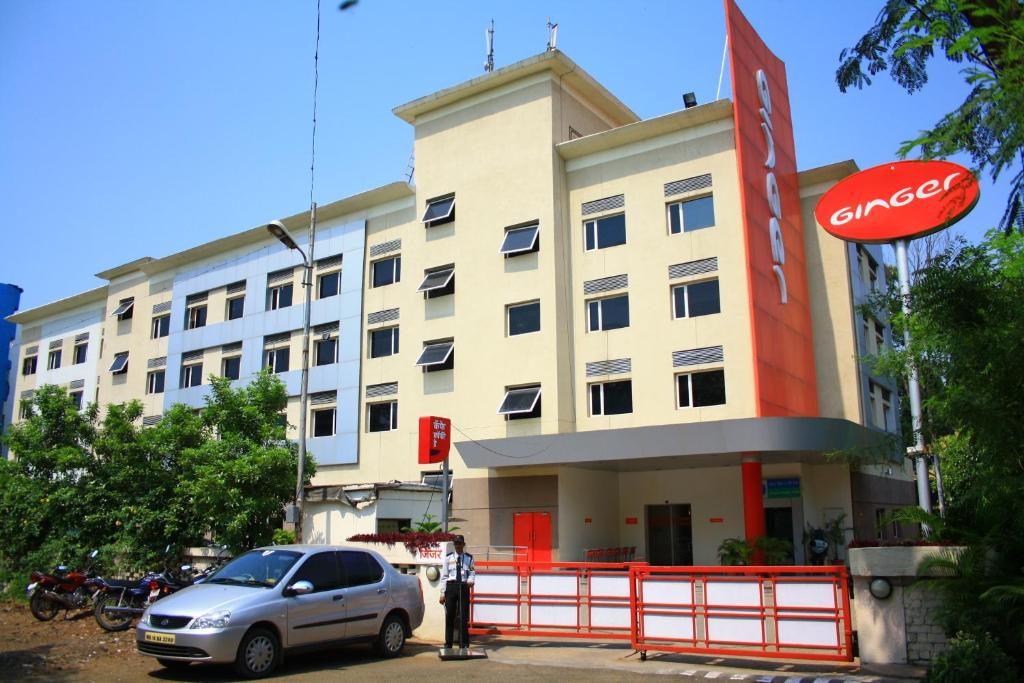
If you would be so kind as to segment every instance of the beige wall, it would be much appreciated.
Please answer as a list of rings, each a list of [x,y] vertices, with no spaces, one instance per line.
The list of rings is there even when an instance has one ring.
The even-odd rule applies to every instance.
[[[560,557],[562,561],[581,561],[585,559],[584,554],[587,549],[612,547],[618,545],[620,518],[619,475],[615,472],[577,468],[562,468],[559,473],[558,482]]]

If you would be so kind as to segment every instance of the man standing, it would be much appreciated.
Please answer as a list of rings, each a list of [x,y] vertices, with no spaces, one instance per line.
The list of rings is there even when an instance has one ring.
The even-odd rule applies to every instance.
[[[445,606],[446,613],[445,626],[445,649],[451,649],[453,645],[453,632],[457,615],[459,620],[459,636],[460,648],[464,649],[468,648],[468,627],[470,606],[469,599],[470,588],[475,582],[475,568],[473,556],[465,551],[465,538],[458,534],[453,540],[454,552],[448,553],[443,564],[441,576],[442,593],[439,603]]]

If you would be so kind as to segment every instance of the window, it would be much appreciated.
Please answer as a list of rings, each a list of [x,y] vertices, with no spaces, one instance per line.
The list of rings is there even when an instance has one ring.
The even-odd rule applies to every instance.
[[[411,519],[391,519],[377,518],[377,533],[398,533],[403,529],[411,528]]]
[[[624,414],[633,412],[631,380],[590,384],[591,414],[592,416]]]
[[[858,268],[861,280],[871,291],[875,291],[878,287],[878,262],[865,250],[863,246],[859,245],[857,247]]]
[[[244,296],[229,298],[226,303],[226,320],[233,320],[241,318],[244,313]]]
[[[117,317],[119,321],[128,320],[133,317],[134,297],[124,299],[120,300],[119,304],[112,313],[111,315]]]
[[[670,235],[693,231],[714,226],[715,222],[714,213],[713,199],[711,195],[674,203],[668,205],[668,219]]]
[[[508,336],[513,336],[540,331],[540,305],[539,301],[535,301],[522,304],[509,305],[507,308],[507,332]]]
[[[86,362],[88,343],[76,343],[73,349],[73,364],[81,364]]]
[[[23,359],[22,371],[22,375],[25,376],[36,374],[37,370],[37,356],[30,356]]]
[[[19,411],[20,419],[25,420],[30,419],[33,415],[33,410],[31,402],[27,401],[21,401]]]
[[[374,358],[390,356],[399,352],[399,326],[370,331],[370,357]]]
[[[453,369],[454,365],[454,341],[447,341],[431,343],[426,343],[416,365],[424,368],[427,372]]]
[[[48,358],[47,369],[50,370],[59,369],[61,365],[62,350],[58,349],[49,352]]]
[[[892,426],[890,422],[890,416],[892,407],[891,396],[891,392],[885,389],[881,389],[882,405],[882,422],[881,427],[888,432]]]
[[[447,196],[428,200],[422,221],[426,227],[431,227],[454,221],[455,219],[455,195],[449,195]]]
[[[708,281],[676,286],[672,288],[674,318],[696,317],[719,313],[720,309],[719,279],[708,280]]]
[[[226,357],[222,359],[222,376],[232,380],[236,380],[240,378],[240,372],[241,356],[233,356],[231,357]]]
[[[699,407],[726,404],[724,377],[724,370],[719,369],[710,371],[689,373],[677,375],[677,404],[678,408]]]
[[[879,322],[875,321],[873,327],[874,327],[875,343],[875,350],[877,354],[884,350],[885,344],[884,327]]]
[[[350,587],[379,583],[384,577],[384,571],[375,558],[365,552],[357,551],[337,551],[342,567],[345,586]]]
[[[534,418],[541,416],[541,389],[538,385],[507,389],[503,400],[498,410],[498,415],[503,415],[509,420]]]
[[[265,352],[264,367],[268,369],[274,374],[280,374],[289,370],[290,349],[286,346],[276,348],[266,349]]]
[[[165,370],[151,371],[147,375],[147,383],[146,394],[155,394],[164,393],[165,387]]]
[[[389,285],[400,281],[401,269],[401,256],[395,256],[388,258],[376,261],[371,264],[372,276],[372,288]]]
[[[151,338],[156,339],[169,336],[170,316],[169,314],[153,318],[151,326]]]
[[[183,365],[181,369],[181,374],[180,387],[182,389],[201,385],[202,375],[202,363],[187,365]]]
[[[320,299],[336,296],[339,291],[341,271],[324,274],[319,276],[317,286],[319,300]]]
[[[335,432],[335,407],[319,409],[312,411],[312,437],[332,436]]]
[[[618,214],[597,219],[586,221],[584,225],[585,229],[585,249],[588,251],[621,245],[626,243],[626,227],[624,214]]]
[[[455,290],[454,271],[454,266],[449,265],[441,268],[425,271],[425,277],[417,291],[424,292],[427,298],[434,298],[453,294]]]
[[[109,370],[113,374],[123,374],[127,372],[129,355],[129,352],[121,352],[116,354]]]
[[[588,330],[593,331],[605,331],[629,326],[629,307],[628,294],[587,302],[589,319]]]
[[[80,411],[82,409],[83,401],[83,391],[76,391],[74,392],[70,392],[69,396],[74,405],[76,409]]]
[[[539,224],[535,224],[523,227],[510,228],[506,229],[505,236],[501,246],[500,251],[505,257],[510,257],[533,252],[539,251]]]
[[[875,511],[876,535],[877,540],[885,540],[885,532],[886,508],[876,508]]]
[[[338,339],[335,337],[325,339],[320,339],[314,342],[314,365],[317,366],[332,364],[337,362],[338,346]]]
[[[318,553],[308,557],[292,578],[291,584],[301,581],[307,581],[312,584],[314,588],[313,592],[320,592],[341,589],[343,585],[335,551],[327,551]]]
[[[291,282],[267,287],[267,310],[276,310],[288,307],[292,305],[293,284]]]
[[[186,309],[186,330],[188,330],[205,327],[207,318],[207,306],[205,302],[189,305]]]
[[[367,405],[368,418],[367,421],[367,427],[369,432],[379,432],[396,430],[398,427],[398,408],[397,401],[391,401],[387,402],[371,403]]]

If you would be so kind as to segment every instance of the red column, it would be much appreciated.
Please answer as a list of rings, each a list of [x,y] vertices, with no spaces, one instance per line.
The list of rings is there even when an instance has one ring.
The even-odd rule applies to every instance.
[[[762,481],[762,464],[759,456],[745,455],[741,463],[743,496],[744,522],[745,539],[752,544],[755,539],[764,536],[766,532],[765,514],[763,504]],[[762,560],[759,553],[755,553],[754,564],[760,564]]]

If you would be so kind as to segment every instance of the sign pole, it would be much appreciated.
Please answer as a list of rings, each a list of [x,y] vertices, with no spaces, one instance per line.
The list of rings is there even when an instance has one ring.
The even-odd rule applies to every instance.
[[[447,456],[442,462],[442,514],[441,519],[443,532],[448,533],[449,521],[448,504],[450,483],[449,481],[448,460]]]
[[[927,461],[925,457],[922,424],[921,399],[917,368],[912,361],[909,368],[908,387],[914,444],[912,448],[916,464],[918,502],[921,509],[928,513],[932,513]],[[909,304],[910,286],[908,259],[908,238],[896,239],[894,244],[896,253],[903,314],[905,319],[909,322],[910,310]],[[909,326],[904,325],[904,345],[909,349],[911,341]],[[926,537],[930,531],[926,525],[921,526]]]

